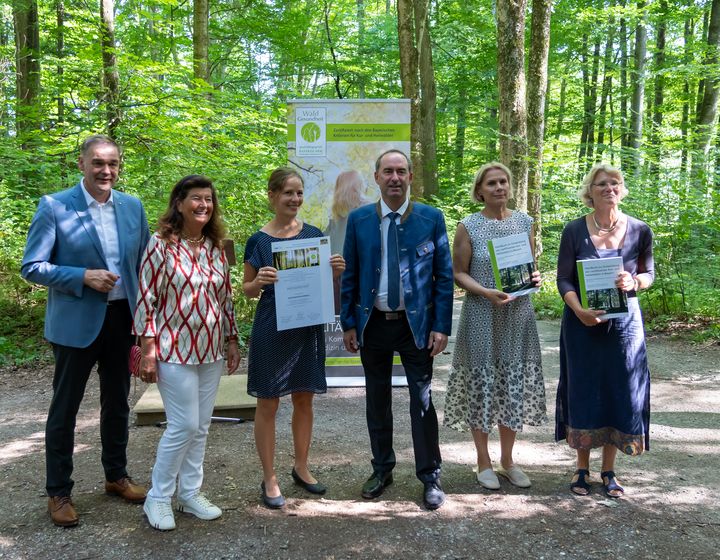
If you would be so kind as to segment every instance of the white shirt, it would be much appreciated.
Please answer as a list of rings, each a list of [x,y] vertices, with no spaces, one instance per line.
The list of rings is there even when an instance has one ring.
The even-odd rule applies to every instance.
[[[81,180],[81,188],[101,243],[107,265],[109,271],[120,276],[120,258],[117,223],[112,189],[108,200],[104,203],[100,203],[89,194],[84,185],[84,180]],[[108,301],[128,298],[120,277],[113,288],[108,294]]]
[[[381,223],[382,247],[381,270],[378,292],[375,301],[374,306],[382,311],[388,312],[392,311],[387,303],[388,289],[387,252],[387,240],[390,221],[389,214],[393,212],[382,199],[380,199],[381,211],[383,217]],[[398,215],[396,219],[396,224],[400,224],[402,216],[409,206],[409,199],[407,199],[397,211]],[[396,311],[405,309],[404,302],[403,286],[401,277],[400,286],[400,291],[399,306]]]

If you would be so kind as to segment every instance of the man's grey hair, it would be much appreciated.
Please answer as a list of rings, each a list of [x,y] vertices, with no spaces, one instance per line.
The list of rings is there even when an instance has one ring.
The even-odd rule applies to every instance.
[[[109,136],[102,134],[98,134],[90,136],[83,141],[80,152],[81,156],[85,156],[93,145],[98,144],[108,144],[113,146],[117,149],[119,154],[122,155],[121,149],[115,141]]]

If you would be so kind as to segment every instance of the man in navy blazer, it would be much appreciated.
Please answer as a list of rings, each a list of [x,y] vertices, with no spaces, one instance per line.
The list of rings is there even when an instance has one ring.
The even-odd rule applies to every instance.
[[[370,499],[379,496],[392,481],[392,471],[396,462],[393,447],[393,422],[391,398],[391,376],[394,350],[398,352],[406,373],[410,395],[410,413],[417,476],[424,485],[423,502],[428,509],[437,509],[444,503],[445,495],[440,484],[441,458],[438,439],[438,422],[431,396],[433,357],[445,349],[451,329],[453,298],[453,276],[450,252],[445,223],[441,212],[427,205],[411,202],[408,197],[412,174],[410,161],[402,151],[390,150],[380,155],[376,162],[375,179],[381,190],[381,201],[354,210],[348,217],[344,253],[346,268],[342,278],[341,300],[342,304],[341,317],[345,347],[351,352],[360,351],[366,382],[366,413],[372,452],[373,473],[363,486],[362,497]]]
[[[55,525],[67,527],[77,525],[79,520],[71,499],[74,437],[76,417],[91,370],[97,363],[100,382],[102,461],[106,479],[105,491],[136,503],[145,501],[145,489],[132,481],[126,470],[129,408],[128,402],[129,386],[128,354],[132,343],[131,325],[138,287],[138,274],[141,257],[149,238],[148,224],[142,204],[138,199],[114,190],[120,167],[120,149],[108,136],[96,135],[85,140],[77,163],[84,177],[79,184],[67,190],[42,197],[29,229],[21,270],[24,279],[49,287],[45,321],[45,338],[52,344],[55,361],[53,392],[45,432],[48,508]]]

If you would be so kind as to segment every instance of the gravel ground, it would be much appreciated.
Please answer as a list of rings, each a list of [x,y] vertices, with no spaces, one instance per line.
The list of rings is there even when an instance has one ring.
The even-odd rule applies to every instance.
[[[292,484],[291,473],[290,400],[283,399],[278,419],[277,467],[288,505],[281,511],[270,511],[260,505],[260,469],[253,445],[252,424],[213,424],[209,436],[205,475],[205,491],[225,512],[220,519],[208,522],[178,512],[176,532],[161,533],[147,526],[141,507],[104,495],[99,442],[97,381],[94,375],[77,421],[74,500],[82,521],[75,529],[54,528],[45,509],[43,438],[44,421],[51,394],[52,368],[0,370],[0,484],[6,497],[0,506],[0,558],[124,558],[372,559],[384,557],[422,559],[647,559],[720,558],[720,476],[717,469],[720,452],[720,346],[697,347],[656,336],[648,341],[653,377],[651,451],[638,458],[619,457],[616,471],[627,492],[623,500],[606,500],[599,481],[599,459],[593,454],[593,493],[587,498],[574,497],[567,489],[573,468],[573,454],[566,445],[553,443],[553,423],[519,434],[515,458],[534,482],[531,489],[518,490],[504,480],[501,490],[492,493],[479,487],[472,471],[475,455],[470,436],[441,428],[440,437],[444,461],[442,482],[449,498],[442,509],[429,513],[422,508],[421,484],[414,477],[406,388],[394,389],[397,465],[394,484],[376,501],[360,499],[359,488],[370,473],[368,441],[364,417],[363,389],[333,389],[316,400],[315,434],[311,456],[317,478],[330,486],[326,497],[317,499]],[[137,481],[147,484],[161,430],[155,427],[131,427],[128,469]],[[550,419],[553,414],[558,371],[558,323],[541,321],[540,325]],[[442,421],[450,352],[437,359],[434,399]],[[491,437],[493,458],[500,460],[496,434]],[[138,384],[132,403],[142,394],[143,386]]]

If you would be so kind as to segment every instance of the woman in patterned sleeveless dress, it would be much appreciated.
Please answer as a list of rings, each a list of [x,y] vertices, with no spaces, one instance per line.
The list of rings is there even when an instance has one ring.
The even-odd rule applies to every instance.
[[[522,488],[531,486],[529,478],[513,461],[513,450],[516,434],[525,425],[539,425],[545,421],[546,406],[540,347],[533,308],[529,296],[512,297],[496,288],[487,244],[489,240],[526,232],[532,244],[532,218],[523,213],[507,209],[507,203],[511,196],[511,173],[503,164],[493,162],[480,167],[470,193],[474,200],[485,205],[481,211],[465,218],[458,225],[454,241],[453,262],[455,281],[466,293],[459,323],[451,373],[445,403],[445,425],[458,430],[471,429],[477,452],[477,480],[484,487],[492,490],[501,488],[497,474],[504,476],[514,485]],[[501,466],[496,473],[493,469],[488,449],[488,437],[494,425],[500,430]],[[535,284],[540,284],[540,274],[535,270],[532,277]]]

